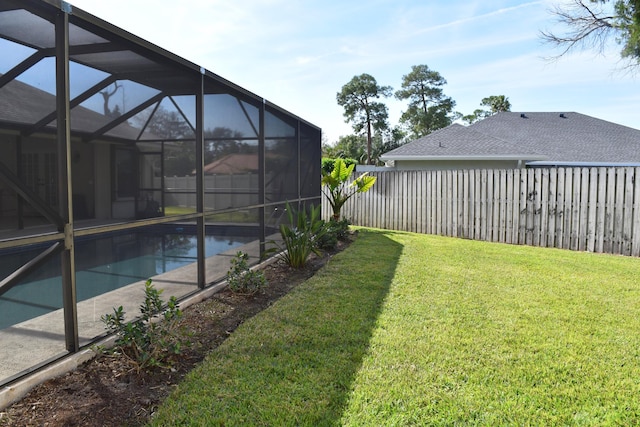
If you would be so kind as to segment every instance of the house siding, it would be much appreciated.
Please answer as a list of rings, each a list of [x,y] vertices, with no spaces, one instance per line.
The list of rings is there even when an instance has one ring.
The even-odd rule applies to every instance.
[[[515,169],[524,167],[524,162],[513,160],[504,161],[494,160],[401,160],[395,160],[394,165],[396,170],[448,170],[471,169]]]

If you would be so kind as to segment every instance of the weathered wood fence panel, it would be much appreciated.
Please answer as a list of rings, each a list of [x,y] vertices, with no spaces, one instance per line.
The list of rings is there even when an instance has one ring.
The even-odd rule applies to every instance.
[[[491,170],[427,171],[377,171],[369,173],[377,178],[377,182],[369,192],[352,197],[343,208],[343,215],[355,225],[498,242],[560,248],[574,250],[640,256],[640,186],[637,181],[640,176],[640,167],[588,168],[570,168]],[[328,219],[330,210],[325,200],[323,207],[323,216]]]

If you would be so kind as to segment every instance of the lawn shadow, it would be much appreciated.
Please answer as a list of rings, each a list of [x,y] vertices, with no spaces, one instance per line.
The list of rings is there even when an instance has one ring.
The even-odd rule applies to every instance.
[[[376,230],[361,230],[357,239],[349,248],[337,255],[318,273],[268,309],[246,322],[198,369],[194,371],[160,410],[156,425],[177,425],[185,422],[190,425],[338,425],[348,403],[352,387],[366,355],[404,246]]]
[[[331,376],[335,387],[328,390],[325,399],[329,400],[326,410],[318,413],[319,417],[303,420],[306,425],[339,425],[344,412],[348,405],[354,382],[369,351],[371,340],[375,332],[378,319],[383,309],[385,301],[390,289],[403,248],[402,244],[388,237],[388,233],[383,230],[370,230],[364,229],[359,231],[361,244],[354,248],[353,258],[362,261],[356,268],[352,264],[342,275],[355,277],[353,281],[361,285],[362,289],[355,291],[351,301],[342,305],[343,320],[348,323],[341,333],[334,336],[334,345],[325,359],[338,361],[342,363],[328,364],[324,367],[328,370],[327,380],[331,381]],[[349,357],[344,357],[346,351]],[[331,271],[326,272],[331,275]]]

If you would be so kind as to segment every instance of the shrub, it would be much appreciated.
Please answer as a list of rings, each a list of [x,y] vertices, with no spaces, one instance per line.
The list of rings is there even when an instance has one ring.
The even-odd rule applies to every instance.
[[[321,206],[314,207],[312,204],[308,212],[303,209],[295,212],[287,202],[286,211],[288,216],[289,224],[280,224],[280,231],[285,251],[283,254],[285,260],[292,268],[301,268],[305,266],[308,258],[312,252],[320,255],[317,245],[317,241],[326,233],[324,222],[320,217],[321,213]]]
[[[348,239],[349,231],[350,221],[346,219],[343,219],[338,221],[332,220],[329,222],[330,226],[335,232],[337,236],[338,240],[344,241]]]
[[[324,250],[331,250],[335,249],[338,243],[338,239],[336,231],[330,227],[329,223],[325,223],[325,227],[326,231],[321,237],[317,239],[316,243],[318,248]]]
[[[337,245],[338,241],[343,241],[347,239],[349,228],[349,221],[345,219],[338,221],[331,219],[330,221],[325,223],[325,233],[317,239],[317,245],[320,249],[329,250],[335,249]]]
[[[335,163],[337,159],[335,158],[330,158],[324,157],[321,161],[321,166],[322,174],[329,174],[333,171]],[[351,158],[341,158],[347,167],[353,164],[357,166],[358,160]]]
[[[162,291],[153,287],[151,278],[145,282],[145,298],[140,307],[141,317],[131,322],[125,322],[125,313],[122,306],[115,308],[113,314],[106,314],[100,318],[109,332],[117,335],[114,348],[109,351],[114,352],[120,352],[131,359],[136,366],[138,371],[157,367],[170,368],[173,364],[173,358],[181,353],[182,347],[188,343],[178,329],[178,321],[182,315],[175,297],[171,296],[165,308],[161,297]]]
[[[241,251],[238,251],[236,255],[231,261],[231,266],[226,276],[229,288],[232,292],[237,293],[251,295],[255,293],[268,284],[263,272],[249,269],[247,261],[248,259],[248,254]]]

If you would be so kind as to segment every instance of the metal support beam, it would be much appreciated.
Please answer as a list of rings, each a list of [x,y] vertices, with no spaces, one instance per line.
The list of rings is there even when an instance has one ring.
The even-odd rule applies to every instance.
[[[182,109],[176,102],[173,97],[174,96],[169,96],[170,101],[174,106],[178,112],[189,126],[192,131],[196,137],[197,140],[197,134],[195,126],[197,127],[197,124],[191,122]],[[197,122],[197,117],[196,120]]]
[[[302,187],[301,172],[301,161],[302,157],[301,146],[302,148],[301,139],[300,122],[298,119],[296,122],[296,132],[297,154],[296,164],[297,176],[297,197],[300,201],[302,197],[301,185]]]
[[[264,204],[265,204],[265,152],[266,148],[265,139],[265,105],[266,101],[264,98],[259,110],[258,159],[258,166],[259,170],[258,177],[258,193],[259,215],[259,236],[260,256],[262,257],[266,250],[266,235],[265,212]]]
[[[64,222],[61,216],[48,205],[32,190],[26,186],[23,181],[9,169],[4,163],[0,161],[0,180],[4,182],[9,187],[15,191],[19,195],[29,204],[59,229],[64,228]]]
[[[20,267],[0,282],[0,295],[4,294],[10,289],[19,283],[20,280],[28,274],[32,272],[46,261],[56,254],[62,251],[64,247],[60,242],[56,242],[51,246],[31,260]]]
[[[75,352],[79,350],[79,340],[77,316],[77,306],[75,272],[75,258],[73,236],[72,176],[71,169],[70,98],[69,45],[69,16],[67,12],[59,11],[56,17],[55,33],[56,41],[56,91],[57,131],[58,175],[59,205],[59,212],[65,225],[59,231],[64,232],[64,249],[61,255],[62,288],[66,349],[70,352]]]
[[[238,103],[244,114],[248,122],[251,126],[256,136],[259,134],[259,130],[256,127],[245,106],[240,98],[236,98]]]
[[[204,73],[201,73],[198,91],[196,94],[196,127],[195,131],[196,135],[196,195],[197,212],[201,215],[197,217],[197,265],[198,287],[202,289],[206,286],[205,253],[205,234],[204,199]]]
[[[113,76],[109,76],[83,93],[79,95],[70,102],[70,110],[77,106],[117,80],[117,77]],[[23,132],[23,136],[29,136],[38,131],[57,118],[57,111],[53,111],[30,128],[29,131]]]
[[[15,160],[17,177],[24,176],[24,166],[22,162],[22,157],[23,153],[22,149],[23,143],[23,139],[21,135],[16,135],[16,143]],[[24,229],[24,205],[25,199],[16,192],[17,218],[17,226],[20,230]]]
[[[41,60],[46,56],[42,51],[37,51],[1,76],[0,77],[0,88],[1,88]]]
[[[164,93],[159,93],[146,101],[135,108],[130,110],[125,114],[123,114],[106,125],[96,131],[88,137],[83,139],[84,142],[89,142],[98,138],[107,132],[128,120],[130,118],[136,115],[147,108],[155,103],[159,102],[161,99],[167,95]]]

